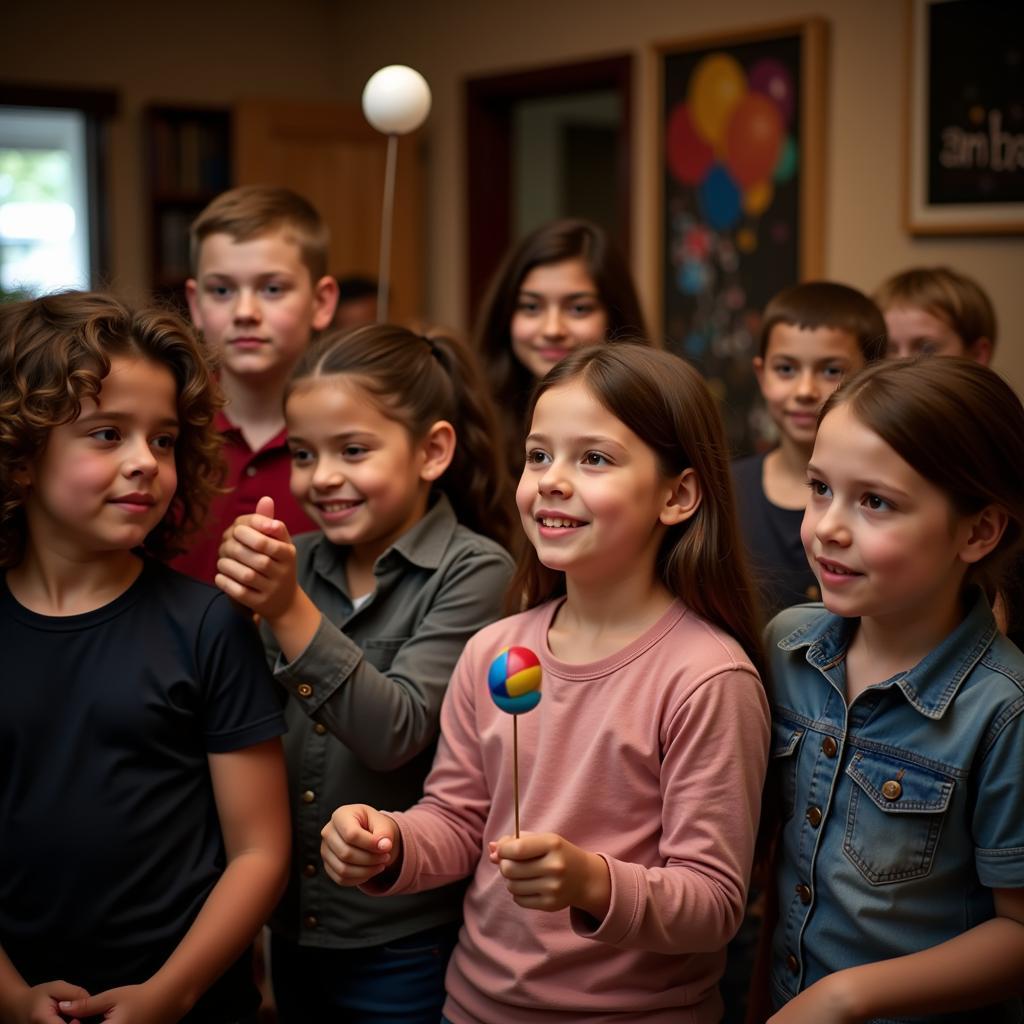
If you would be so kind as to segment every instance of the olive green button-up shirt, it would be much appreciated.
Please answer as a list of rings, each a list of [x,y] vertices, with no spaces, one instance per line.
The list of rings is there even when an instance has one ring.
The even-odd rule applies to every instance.
[[[424,518],[381,555],[374,566],[376,588],[357,611],[347,591],[345,568],[347,548],[334,545],[319,533],[296,537],[298,582],[322,613],[321,624],[305,650],[292,663],[285,662],[268,628],[261,629],[276,680],[288,691],[285,713],[289,730],[284,739],[289,772],[294,856],[288,888],[271,921],[272,928],[293,942],[318,947],[351,948],[383,944],[461,917],[462,884],[414,895],[380,899],[335,884],[325,874],[320,857],[320,831],[338,805],[360,802],[385,810],[402,810],[417,802],[436,747],[440,707],[454,666],[469,636],[499,617],[514,562],[498,544],[459,525],[446,497],[440,495]]]

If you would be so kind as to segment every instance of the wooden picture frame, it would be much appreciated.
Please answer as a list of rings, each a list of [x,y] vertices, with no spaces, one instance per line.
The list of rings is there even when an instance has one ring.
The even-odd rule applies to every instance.
[[[827,106],[827,25],[822,18],[808,18],[738,32],[656,44],[658,89],[660,95],[657,224],[658,265],[656,293],[661,335],[668,347],[697,365],[719,397],[729,439],[736,452],[761,448],[771,434],[750,362],[757,355],[762,308],[783,287],[823,274],[826,110]]]
[[[904,158],[904,221],[907,232],[917,235],[983,235],[1024,233],[1024,69],[1020,64],[1021,42],[1024,38],[1024,7],[1015,4],[985,3],[974,0],[905,0],[906,56]]]

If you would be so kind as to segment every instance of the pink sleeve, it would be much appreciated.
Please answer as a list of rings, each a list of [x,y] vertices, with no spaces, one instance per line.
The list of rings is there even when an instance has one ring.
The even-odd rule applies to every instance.
[[[718,951],[735,935],[743,916],[769,748],[770,726],[769,710],[761,684],[754,672],[740,669],[717,673],[700,683],[669,720],[663,742],[664,756],[661,779],[662,833],[659,852],[666,866],[649,868],[603,855],[611,876],[611,901],[608,915],[600,922],[577,910],[571,912],[572,927],[579,935],[623,947],[670,954]]]
[[[393,813],[402,834],[403,864],[397,879],[390,885],[382,886],[371,881],[360,888],[375,895],[419,892],[444,885],[472,874],[481,858],[484,830],[491,802],[477,729],[472,681],[480,678],[480,670],[473,671],[472,642],[457,663],[442,706],[440,718],[441,734],[432,769],[425,782],[424,795],[418,803],[407,811]]]

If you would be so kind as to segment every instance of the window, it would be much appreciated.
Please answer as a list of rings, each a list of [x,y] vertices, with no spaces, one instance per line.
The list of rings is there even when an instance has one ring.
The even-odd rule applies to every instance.
[[[85,115],[78,111],[7,107],[0,109],[0,287],[5,293],[37,295],[65,288],[90,288],[89,241],[90,235]]]
[[[0,85],[0,299],[38,295],[62,289],[98,287],[106,275],[106,229],[102,183],[106,119],[117,111],[117,99],[113,93],[4,85]]]

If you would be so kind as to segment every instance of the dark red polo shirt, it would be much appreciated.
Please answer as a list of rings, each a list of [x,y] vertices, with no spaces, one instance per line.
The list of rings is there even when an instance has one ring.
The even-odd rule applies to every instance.
[[[227,466],[226,486],[230,488],[228,493],[217,497],[211,504],[205,527],[189,538],[189,549],[170,563],[174,568],[192,577],[212,583],[216,570],[217,555],[223,532],[238,516],[255,512],[256,504],[260,497],[267,495],[275,500],[275,517],[285,523],[292,535],[317,529],[292,496],[289,487],[291,461],[284,429],[256,452],[252,451],[239,428],[232,424],[222,412],[218,412],[216,425],[224,440],[224,456]]]

